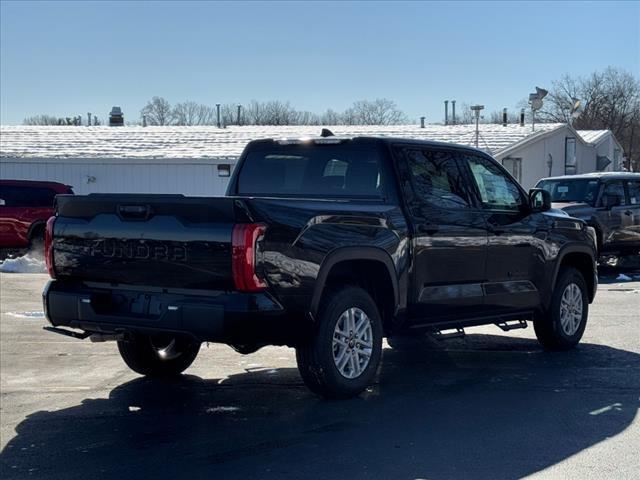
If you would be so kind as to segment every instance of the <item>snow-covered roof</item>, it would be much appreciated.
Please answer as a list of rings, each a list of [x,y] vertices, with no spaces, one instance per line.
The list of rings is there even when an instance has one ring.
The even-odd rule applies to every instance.
[[[238,157],[247,143],[255,139],[319,136],[321,126],[232,126],[221,129],[210,126],[179,127],[175,126],[145,128],[137,126],[118,127],[46,126],[1,126],[0,131],[0,157],[45,158],[233,158]],[[475,146],[475,125],[426,125],[424,129],[414,125],[395,126],[327,126],[331,131],[340,136],[384,136],[433,140]],[[480,127],[479,148],[495,155],[513,145],[563,126],[562,124],[538,124],[534,133],[530,126],[483,124]]]
[[[612,132],[609,130],[577,130],[578,134],[582,137],[585,142],[595,144],[599,143],[599,142]]]

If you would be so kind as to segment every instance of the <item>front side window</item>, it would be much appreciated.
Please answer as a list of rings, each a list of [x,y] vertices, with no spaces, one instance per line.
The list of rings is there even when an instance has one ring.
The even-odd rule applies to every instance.
[[[446,151],[442,151],[408,147],[398,147],[400,155],[406,160],[409,171],[412,189],[418,203],[432,208],[457,209],[470,207],[470,202],[461,173],[458,167],[453,153]]]
[[[614,182],[608,183],[605,187],[603,194],[605,196],[614,196],[619,197],[620,201],[619,205],[626,205],[625,198],[624,188],[621,181]]]
[[[519,211],[524,204],[524,200],[520,191],[516,184],[496,165],[490,161],[484,158],[475,156],[467,156],[469,167],[477,188],[483,208],[494,210]]]
[[[558,180],[544,180],[538,183],[537,187],[542,188],[550,193],[552,202],[565,203],[577,202],[578,203],[586,203],[593,206],[597,198],[599,188],[599,184],[598,180],[580,179],[560,179]]]
[[[633,205],[640,205],[640,180],[635,180],[633,181],[629,181],[627,185],[628,187],[629,199],[629,203]]]

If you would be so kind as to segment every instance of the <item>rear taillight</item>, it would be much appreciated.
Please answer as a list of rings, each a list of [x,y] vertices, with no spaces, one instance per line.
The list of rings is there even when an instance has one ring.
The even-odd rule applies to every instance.
[[[256,275],[256,247],[258,240],[266,232],[266,226],[259,224],[238,224],[234,226],[232,237],[232,270],[234,283],[237,290],[247,292],[254,292],[262,290],[266,288],[266,283]]]
[[[48,219],[46,224],[44,244],[44,253],[47,270],[51,278],[56,278],[54,263],[53,252],[53,236],[54,224],[57,217],[53,216]]]

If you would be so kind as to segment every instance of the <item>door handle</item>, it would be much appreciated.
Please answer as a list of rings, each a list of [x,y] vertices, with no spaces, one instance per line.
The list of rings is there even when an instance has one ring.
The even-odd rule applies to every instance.
[[[416,227],[419,233],[424,233],[430,235],[432,235],[438,232],[439,230],[438,226],[434,224],[420,224]]]

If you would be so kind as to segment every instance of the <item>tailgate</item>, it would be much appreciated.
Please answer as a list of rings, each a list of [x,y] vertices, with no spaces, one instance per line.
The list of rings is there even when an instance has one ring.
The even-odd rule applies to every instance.
[[[88,281],[147,286],[233,290],[231,245],[233,225],[237,221],[246,221],[242,200],[227,198],[196,198],[179,195],[120,195],[93,194],[86,196],[57,196],[57,215],[53,235],[53,254],[56,273],[59,278],[68,277]]]

